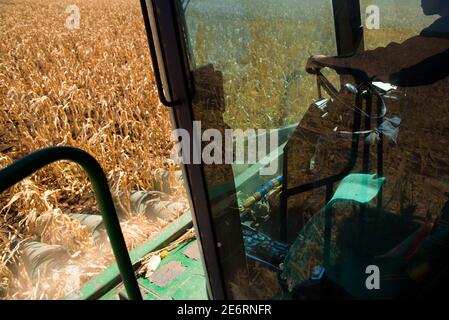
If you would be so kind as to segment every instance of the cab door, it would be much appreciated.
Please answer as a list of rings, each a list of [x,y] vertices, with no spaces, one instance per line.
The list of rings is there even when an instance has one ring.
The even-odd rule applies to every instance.
[[[183,0],[169,1],[141,1],[145,17],[161,101],[170,108],[175,129],[176,141],[183,150],[177,153],[184,165],[198,236],[201,242],[205,266],[209,279],[209,291],[212,298],[273,298],[279,294],[282,263],[289,246],[282,234],[287,222],[281,218],[279,192],[283,177],[283,153],[289,138],[319,94],[315,78],[307,75],[304,70],[308,57],[313,54],[336,55],[340,53],[352,53],[361,47],[361,33],[358,1],[345,2],[324,0],[316,1],[292,0],[279,1],[225,0]],[[261,288],[256,285],[261,275],[271,283]],[[340,78],[333,76],[333,81],[338,87]]]
[[[147,22],[161,101],[171,108],[178,147],[176,154],[184,165],[210,286],[211,298],[246,298],[259,299],[282,298],[368,298],[439,297],[447,286],[447,223],[449,214],[447,89],[449,38],[448,4],[444,1],[390,1],[226,0],[142,1]],[[328,56],[321,62],[322,70],[314,75],[304,72],[310,55]]]

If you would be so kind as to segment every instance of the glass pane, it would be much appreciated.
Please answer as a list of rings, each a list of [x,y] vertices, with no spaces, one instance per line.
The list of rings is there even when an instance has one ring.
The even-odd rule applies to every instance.
[[[204,171],[208,186],[219,249],[223,263],[224,275],[229,296],[233,298],[273,298],[280,294],[279,268],[288,250],[288,245],[280,241],[279,191],[282,180],[282,154],[289,137],[293,133],[313,102],[318,100],[318,91],[315,78],[306,75],[305,68],[308,57],[316,53],[336,55],[336,48],[332,5],[331,1],[315,1],[293,0],[286,1],[218,0],[179,1],[178,9],[183,17],[183,26],[187,41],[189,61],[194,83],[193,110],[194,118],[201,127],[203,153]],[[254,276],[264,276],[270,284],[257,287]],[[210,148],[209,139],[212,134],[214,141],[224,141],[214,152]],[[268,196],[259,201],[259,197],[268,192]]]
[[[438,296],[449,283],[447,250],[449,209],[448,96],[449,3],[437,0],[409,1],[374,1],[378,9],[365,14],[366,7],[373,4],[362,1],[362,18],[380,13],[380,29],[372,28],[376,21],[364,21],[366,47],[350,57],[336,56],[334,24],[331,1],[277,1],[260,7],[257,1],[199,1],[191,1],[186,10],[184,31],[187,37],[195,92],[192,103],[195,120],[201,121],[202,129],[217,129],[217,134],[208,133],[203,141],[203,157],[204,169],[212,205],[212,212],[228,293],[232,297],[271,298],[393,298]],[[210,135],[217,141],[225,136],[225,129],[256,129],[244,142],[245,152],[257,155],[250,143],[264,136],[258,129],[277,129],[277,151],[268,152],[267,159],[257,158],[256,164],[210,161]],[[277,170],[268,175],[258,169],[275,160]],[[236,138],[227,146],[237,155],[240,139]],[[264,277],[264,289],[257,288],[255,277]],[[224,143],[215,149],[220,158],[226,151]],[[307,73],[303,71],[310,54],[321,55],[309,60]],[[329,72],[343,85],[330,79]],[[357,18],[339,14],[341,19]]]
[[[288,143],[288,175],[283,177],[291,193],[288,204],[289,221],[304,224],[299,233],[289,230],[288,239],[293,242],[285,259],[283,276],[290,293],[301,298],[319,297],[325,298],[383,299],[398,298],[439,297],[449,282],[447,275],[448,257],[445,247],[449,239],[449,234],[446,225],[449,218],[449,167],[447,146],[449,142],[447,114],[448,96],[449,3],[443,1],[376,1],[380,14],[380,29],[369,29],[370,21],[366,20],[365,39],[367,48],[350,57],[314,57],[309,65],[316,74],[319,67],[334,70],[346,76],[341,90],[333,90],[331,100],[324,110],[309,109]],[[318,78],[325,84],[327,79],[319,74]],[[376,15],[373,8],[369,15]],[[328,290],[316,292],[317,288]]]
[[[378,47],[383,47],[392,42],[400,43],[411,37],[419,34],[422,30],[430,25],[437,19],[437,15],[424,15],[421,5],[422,0],[398,0],[394,1],[384,0],[361,0],[362,19],[365,25],[365,45],[366,49],[374,49]]]
[[[308,57],[318,51],[329,56],[336,53],[335,39],[333,26],[331,1],[304,1],[299,0],[281,1],[265,1],[263,4],[257,1],[216,0],[202,1],[183,1],[188,4],[185,13],[188,39],[191,55],[190,65],[193,71],[205,65],[212,65],[215,71],[222,73],[225,110],[223,114],[223,120],[229,127],[242,129],[275,128],[298,122],[312,99],[317,97],[313,80],[304,77],[304,64]],[[313,16],[307,16],[305,12],[314,12]]]

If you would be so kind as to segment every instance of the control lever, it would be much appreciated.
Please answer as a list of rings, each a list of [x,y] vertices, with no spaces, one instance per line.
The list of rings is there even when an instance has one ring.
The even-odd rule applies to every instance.
[[[344,86],[345,89],[350,92],[356,95],[358,94],[359,90],[358,91],[357,87],[350,83],[346,83]]]
[[[372,86],[379,90],[381,92],[379,93],[385,94],[397,89],[398,87],[393,85],[389,83],[379,82],[381,81],[374,81],[376,82],[372,82]]]

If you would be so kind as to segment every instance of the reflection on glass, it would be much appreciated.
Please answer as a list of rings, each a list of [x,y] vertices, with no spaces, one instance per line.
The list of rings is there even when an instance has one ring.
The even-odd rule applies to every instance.
[[[335,36],[331,1],[263,1],[205,1],[195,0],[182,3],[190,66],[196,91],[192,102],[195,120],[201,121],[202,130],[217,129],[224,135],[228,129],[254,130],[244,142],[247,160],[251,142],[262,138],[259,129],[276,130],[276,150],[272,150],[256,163],[212,164],[204,167],[210,197],[212,201],[212,211],[224,272],[229,297],[271,298],[278,294],[279,285],[277,273],[289,246],[279,241],[279,192],[282,181],[282,150],[310,105],[318,96],[316,80],[305,73],[304,64],[313,52],[321,52],[329,55],[336,54]],[[277,162],[277,171],[269,175],[261,175],[260,170],[267,159]],[[263,288],[254,284],[256,274],[272,284]],[[268,203],[272,195],[278,198]],[[265,198],[267,192],[271,196]]]
[[[255,165],[204,165],[220,255],[229,296],[259,298],[385,298],[437,296],[448,282],[447,268],[449,174],[447,89],[449,36],[449,3],[437,0],[361,2],[363,22],[367,5],[378,5],[381,15],[380,29],[365,31],[366,48],[350,57],[336,56],[334,21],[331,1],[266,1],[262,7],[259,1],[191,1],[185,15],[185,28],[190,50],[190,61],[196,92],[192,102],[195,119],[203,121],[205,129],[274,128],[279,130],[279,172],[271,177],[261,176]]]

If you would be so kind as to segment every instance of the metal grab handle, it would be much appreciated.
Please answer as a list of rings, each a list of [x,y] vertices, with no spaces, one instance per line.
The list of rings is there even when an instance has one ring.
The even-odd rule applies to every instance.
[[[281,227],[280,232],[280,240],[286,243],[288,242],[288,232],[287,228],[288,218],[288,204],[287,202],[290,197],[326,186],[326,202],[332,198],[333,188],[333,184],[341,180],[352,171],[356,164],[359,142],[359,135],[354,133],[352,137],[350,160],[346,167],[339,173],[333,176],[329,177],[313,182],[308,183],[294,187],[288,188],[288,144],[284,150],[283,167],[283,180],[281,195],[281,206],[280,223]],[[354,109],[354,114],[353,127],[355,131],[359,131],[361,126],[361,114]],[[361,91],[355,97],[355,103],[357,106],[361,106],[363,98]],[[326,232],[329,232],[329,223],[327,222]],[[329,217],[332,212],[327,212]]]
[[[92,185],[103,219],[104,223],[121,276],[128,295],[129,299],[134,300],[141,300],[142,297],[128,252],[123,234],[121,230],[118,218],[105,174],[100,165],[91,155],[80,149],[69,147],[52,147],[43,149],[26,156],[0,171],[0,193],[1,193],[32,174],[46,166],[56,161],[65,160],[73,161],[81,166],[87,174]]]
[[[357,106],[351,107],[352,108],[366,117],[373,119],[382,119],[386,116],[387,112],[387,107],[384,100],[382,96],[374,87],[372,83],[372,79],[367,80],[362,79],[358,79],[360,83],[358,86],[355,86],[350,83],[346,83],[343,87],[348,91],[356,95],[360,94],[359,90],[368,91],[371,95],[374,94],[378,98],[381,103],[381,107],[379,111],[378,115],[374,116],[369,114],[365,112]],[[321,68],[316,71],[317,89],[320,100],[322,97],[322,87],[332,97],[338,101],[337,97],[339,92],[321,71]],[[357,79],[357,73],[347,73],[353,76]]]
[[[146,30],[152,62],[154,75],[158,91],[158,95],[160,100],[162,104],[168,107],[172,107],[176,106],[180,104],[180,100],[173,100],[171,101],[166,98],[159,66],[158,57],[151,27],[148,11],[147,5],[145,0],[141,0],[140,2]],[[156,26],[157,36],[160,39],[159,33],[160,34],[158,26]],[[165,66],[165,59],[163,55],[162,57],[163,61],[162,65]]]

